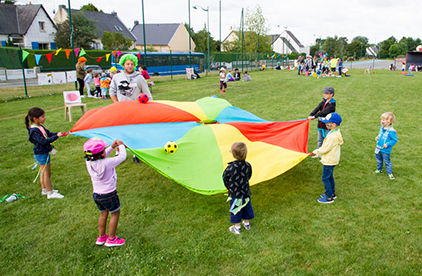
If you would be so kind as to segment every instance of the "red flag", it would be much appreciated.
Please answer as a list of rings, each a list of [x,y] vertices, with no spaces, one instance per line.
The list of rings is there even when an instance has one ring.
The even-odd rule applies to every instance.
[[[48,53],[50,54],[46,54],[46,56],[48,60],[49,63],[51,63],[51,61],[53,53]]]
[[[116,50],[115,50],[112,52],[114,57],[116,56]]]
[[[103,57],[97,57],[99,58],[95,61],[100,62]]]
[[[140,54],[140,53],[139,51],[137,55],[139,60],[141,59]]]

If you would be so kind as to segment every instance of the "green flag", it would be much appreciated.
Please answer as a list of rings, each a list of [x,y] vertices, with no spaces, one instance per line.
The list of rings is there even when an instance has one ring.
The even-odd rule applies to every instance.
[[[22,62],[24,62],[27,57],[30,53],[22,49]]]
[[[81,50],[79,54],[80,57],[84,55],[86,55],[86,53],[84,49],[82,47]]]

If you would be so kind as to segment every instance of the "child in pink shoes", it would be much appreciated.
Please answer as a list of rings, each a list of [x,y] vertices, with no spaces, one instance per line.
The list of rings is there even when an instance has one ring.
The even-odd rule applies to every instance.
[[[87,169],[91,177],[93,188],[93,198],[100,212],[100,217],[98,221],[99,231],[99,236],[96,242],[97,245],[103,245],[110,247],[122,246],[125,242],[125,240],[119,238],[115,235],[118,223],[120,212],[120,201],[116,189],[117,175],[116,177],[115,167],[124,161],[126,157],[126,151],[122,141],[116,140],[112,143],[111,147],[105,149],[108,145],[107,143],[97,138],[90,138],[84,145],[84,150]],[[117,146],[119,154],[112,158],[106,158]],[[109,226],[109,235],[106,234],[106,225],[109,212],[111,215]]]

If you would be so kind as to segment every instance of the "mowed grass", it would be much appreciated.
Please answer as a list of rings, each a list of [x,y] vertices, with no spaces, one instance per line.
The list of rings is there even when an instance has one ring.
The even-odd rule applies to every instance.
[[[332,86],[336,89],[337,111],[343,118],[341,129],[344,140],[340,164],[334,171],[338,200],[326,206],[316,201],[324,190],[321,178],[322,166],[318,160],[309,158],[279,177],[252,187],[252,202],[256,217],[251,221],[252,229],[236,236],[229,232],[229,207],[224,195],[206,196],[194,193],[160,174],[149,166],[135,164],[129,159],[117,167],[118,181],[117,185],[122,207],[117,234],[128,241],[123,247],[113,249],[96,246],[98,211],[92,199],[92,187],[83,157],[82,147],[86,139],[72,136],[61,138],[55,143],[59,153],[52,158],[52,185],[66,196],[61,200],[48,200],[40,194],[39,182],[33,183],[36,173],[29,168],[33,162],[32,144],[28,142],[23,120],[29,107],[38,106],[46,110],[46,127],[52,131],[68,131],[74,124],[64,120],[62,91],[67,89],[60,86],[49,86],[48,96],[17,100],[0,104],[0,116],[2,148],[0,194],[20,193],[28,198],[0,204],[0,226],[2,237],[0,244],[1,271],[4,275],[420,275],[422,271],[422,198],[421,147],[421,97],[422,75],[406,77],[395,72],[380,70],[367,76],[360,70],[350,70],[351,78],[326,78],[298,77],[295,71],[269,71],[251,73],[252,81],[229,83],[226,94],[219,94],[219,76],[215,75],[193,81],[180,80],[156,82],[154,100],[194,101],[204,97],[214,95],[226,99],[232,104],[267,120],[282,121],[306,118],[322,99],[322,88]],[[376,165],[374,156],[375,140],[380,124],[380,115],[387,111],[395,112],[399,141],[392,151],[393,170],[396,180],[390,181],[386,174],[372,175]],[[316,148],[316,121],[311,121],[309,135],[309,152]],[[84,99],[90,109],[108,105],[110,101]],[[78,119],[82,114],[76,109],[73,116]]]

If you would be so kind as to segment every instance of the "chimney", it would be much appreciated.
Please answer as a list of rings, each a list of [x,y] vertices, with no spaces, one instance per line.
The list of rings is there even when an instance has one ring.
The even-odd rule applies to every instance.
[[[139,24],[139,21],[137,20],[135,20],[134,23],[135,26]]]
[[[116,16],[117,16],[117,14],[113,9],[113,12],[111,12],[111,15]]]

